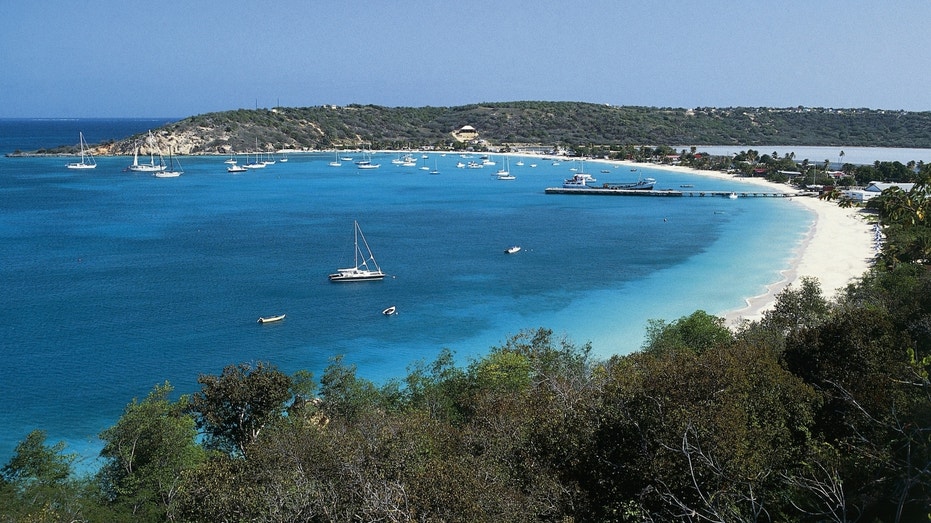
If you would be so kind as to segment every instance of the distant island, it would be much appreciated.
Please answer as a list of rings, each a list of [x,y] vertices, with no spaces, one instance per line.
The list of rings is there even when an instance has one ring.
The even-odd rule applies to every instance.
[[[386,107],[373,105],[321,106],[298,108],[242,109],[191,116],[152,130],[152,139],[145,133],[94,146],[96,155],[116,155],[147,154],[151,147],[186,155],[222,154],[285,150],[307,151],[352,148],[390,149],[425,148],[451,150],[492,148],[496,150],[516,150],[534,146],[574,150],[597,147],[623,150],[644,146],[693,144],[746,146],[769,145],[842,146],[931,148],[931,112],[796,107],[786,108],[668,108],[621,106],[576,102],[523,101],[474,104],[454,107]],[[9,156],[72,154],[74,145],[29,152],[17,151]]]

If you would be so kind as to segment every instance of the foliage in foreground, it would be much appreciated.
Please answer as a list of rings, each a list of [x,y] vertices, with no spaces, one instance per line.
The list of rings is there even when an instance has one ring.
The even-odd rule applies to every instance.
[[[651,321],[643,351],[602,361],[591,359],[589,345],[579,346],[544,329],[519,333],[485,356],[460,367],[445,349],[435,361],[416,363],[402,380],[379,386],[360,377],[340,358],[334,359],[316,384],[305,372],[289,377],[268,363],[227,367],[219,376],[200,376],[201,391],[172,400],[170,384],[159,385],[143,401],[133,400],[117,423],[103,433],[105,466],[93,478],[75,478],[62,445],[47,445],[41,431],[28,435],[1,473],[0,521],[691,521],[906,522],[927,520],[931,514],[931,282],[926,258],[896,258],[874,268],[832,302],[825,299],[817,282],[809,279],[784,291],[762,319],[729,331],[719,318],[700,311],[671,322]],[[894,208],[904,200],[892,194],[881,214],[885,228],[903,227]],[[884,249],[903,253],[917,235],[892,235]],[[925,196],[921,187],[910,195],[916,202]]]

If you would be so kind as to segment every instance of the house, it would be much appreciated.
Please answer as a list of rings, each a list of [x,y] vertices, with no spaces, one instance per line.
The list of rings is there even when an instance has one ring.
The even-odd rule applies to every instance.
[[[460,128],[452,132],[453,137],[461,142],[465,142],[474,140],[478,137],[478,133],[476,129],[470,125],[465,125]]]
[[[844,196],[855,202],[865,202],[876,196],[880,195],[882,191],[893,187],[897,187],[904,191],[910,191],[915,184],[913,183],[883,182],[872,181],[864,188],[847,190],[843,192]]]

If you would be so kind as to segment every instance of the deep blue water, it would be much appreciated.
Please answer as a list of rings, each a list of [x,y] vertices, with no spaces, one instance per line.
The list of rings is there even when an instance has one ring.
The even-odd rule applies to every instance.
[[[328,166],[332,154],[290,154],[289,161],[239,175],[227,174],[221,157],[180,158],[185,174],[172,180],[122,172],[132,158],[99,158],[95,171],[67,171],[67,158],[0,158],[0,302],[8,317],[0,325],[0,355],[3,359],[0,463],[6,463],[15,445],[33,428],[47,430],[50,442],[67,441],[69,450],[92,458],[100,448],[97,434],[117,420],[125,405],[167,379],[181,392],[194,392],[198,373],[218,374],[229,363],[269,361],[288,373],[304,368],[319,376],[332,357],[341,354],[364,377],[378,381],[403,377],[410,363],[432,359],[446,346],[465,363],[523,329],[548,327],[578,343],[591,342],[600,358],[639,349],[647,318],[674,319],[700,308],[716,314],[742,306],[744,297],[759,294],[787,264],[792,250],[807,232],[813,217],[788,199],[641,198],[545,195],[543,189],[571,175],[571,161],[555,166],[539,158],[509,167],[518,180],[501,182],[490,176],[496,168],[455,169],[459,155],[430,155],[441,175],[390,164],[391,155],[376,156],[380,170],[359,171],[348,161],[338,168]],[[352,221],[358,219],[381,267],[390,275],[383,282],[332,284],[326,275],[352,261]],[[641,169],[663,188],[689,183],[700,189],[732,189],[746,186],[684,174]],[[8,135],[11,121],[5,121],[3,143],[54,145],[77,142],[77,128],[68,142],[53,121],[46,144],[32,122],[24,127],[29,140]],[[602,181],[629,181],[637,176],[626,167],[610,168],[590,161],[586,169]],[[284,322],[260,326],[258,316],[287,313]],[[380,310],[396,304],[399,314],[385,318]],[[145,120],[125,134],[143,131],[153,124]],[[513,256],[502,252],[513,243],[524,248]]]
[[[61,146],[78,146],[78,132],[83,132],[87,142],[93,144],[120,139],[155,128],[179,119],[175,118],[118,119],[107,118],[92,119],[0,119],[0,156],[18,151],[33,151]]]

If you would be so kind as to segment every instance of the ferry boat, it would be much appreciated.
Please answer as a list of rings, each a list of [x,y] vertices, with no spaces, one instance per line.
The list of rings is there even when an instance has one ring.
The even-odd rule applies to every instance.
[[[591,187],[587,184],[596,181],[591,175],[584,173],[577,173],[571,178],[564,180],[563,187],[566,188],[586,188]]]
[[[604,188],[610,189],[627,190],[653,190],[655,183],[655,179],[651,178],[640,178],[637,182],[623,183],[608,183],[604,184]]]

